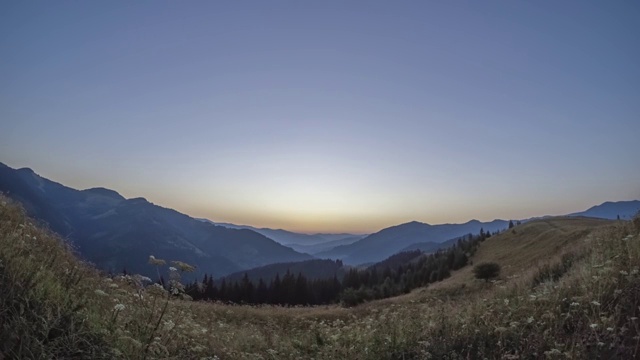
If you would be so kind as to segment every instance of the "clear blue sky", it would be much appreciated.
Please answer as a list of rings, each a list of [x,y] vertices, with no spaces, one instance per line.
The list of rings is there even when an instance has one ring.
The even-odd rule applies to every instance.
[[[30,167],[43,176],[76,188],[109,187],[128,197],[143,196],[155,203],[214,220],[307,231],[372,231],[412,219],[431,223],[462,222],[470,219],[517,218],[577,211],[607,200],[640,199],[640,3],[633,1],[417,1],[413,2],[299,1],[4,1],[0,3],[0,160],[14,167]]]

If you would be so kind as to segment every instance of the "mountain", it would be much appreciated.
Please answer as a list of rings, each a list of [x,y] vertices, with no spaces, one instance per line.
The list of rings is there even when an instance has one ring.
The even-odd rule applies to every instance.
[[[502,220],[496,220],[489,222],[481,222],[476,219],[463,224],[450,224],[432,225],[415,221],[387,228],[348,245],[339,246],[331,250],[315,254],[320,258],[342,259],[345,263],[354,265],[381,261],[391,255],[401,251],[412,244],[428,242],[440,243],[467,234],[478,234],[481,229],[492,232],[508,228],[508,221]]]
[[[292,244],[286,245],[299,252],[307,253],[312,255],[328,251],[334,248],[339,246],[351,244],[365,237],[366,236],[358,235],[335,240],[329,241],[317,244],[306,245]]]
[[[631,201],[605,202],[599,205],[591,207],[585,211],[571,214],[568,216],[580,216],[610,219],[617,219],[618,215],[622,220],[628,220],[640,212],[640,200],[634,200]]]
[[[438,250],[447,248],[451,246],[455,245],[459,238],[459,237],[453,239],[445,241],[440,243],[428,241],[428,242],[415,243],[406,247],[400,251],[404,252],[408,252],[412,251],[419,250],[426,253],[432,253]]]
[[[29,215],[44,223],[71,242],[82,256],[104,270],[118,272],[125,268],[129,271],[149,275],[155,274],[155,269],[147,263],[149,255],[168,260],[180,260],[197,266],[199,274],[204,272],[221,276],[242,270],[274,263],[308,260],[312,256],[299,253],[274,241],[259,233],[246,229],[232,229],[203,222],[176,211],[153,204],[142,198],[126,199],[115,191],[102,188],[76,190],[44,178],[27,168],[16,170],[0,163],[0,191],[22,204]]]
[[[247,225],[240,225],[229,223],[214,222],[207,219],[198,219],[215,225],[222,226],[233,229],[248,229],[259,233],[274,240],[279,243],[285,245],[290,246],[295,249],[294,245],[310,246],[333,242],[340,245],[345,244],[354,238],[362,238],[366,236],[346,233],[335,234],[331,233],[324,233],[310,234],[298,233],[280,229],[262,228],[258,228]],[[342,243],[339,243],[340,240],[347,240]]]
[[[317,259],[298,262],[286,263],[280,263],[272,264],[244,271],[236,272],[223,278],[227,281],[238,281],[242,279],[245,273],[252,282],[256,282],[262,279],[268,284],[272,280],[278,275],[282,278],[288,271],[296,277],[299,273],[304,275],[308,280],[325,279],[329,279],[335,276],[341,279],[344,275],[344,268],[342,262],[325,259],[323,260]]]

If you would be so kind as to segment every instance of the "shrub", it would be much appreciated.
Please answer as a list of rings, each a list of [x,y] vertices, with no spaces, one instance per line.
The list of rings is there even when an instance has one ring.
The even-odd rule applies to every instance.
[[[500,270],[500,266],[496,263],[491,262],[489,263],[482,263],[475,266],[473,270],[474,274],[477,279],[484,279],[487,283],[491,279],[499,276]]]

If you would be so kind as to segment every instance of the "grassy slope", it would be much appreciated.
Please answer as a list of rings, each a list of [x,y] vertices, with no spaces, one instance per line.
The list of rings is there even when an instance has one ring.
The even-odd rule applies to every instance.
[[[511,277],[521,275],[550,261],[559,259],[562,254],[568,251],[572,251],[585,244],[579,242],[595,229],[602,226],[608,226],[613,223],[608,220],[589,218],[558,217],[550,219],[539,220],[521,225],[487,240],[482,244],[472,260],[476,264],[484,262],[496,262],[501,265],[501,279],[507,279]],[[473,281],[472,267],[468,266],[453,274],[451,278],[443,282],[434,285],[433,288],[448,287],[455,284],[469,283]]]
[[[464,268],[445,281],[400,297],[372,302],[352,309],[335,307],[295,308],[231,306],[170,300],[158,289],[141,287],[137,278],[102,279],[91,269],[79,263],[49,234],[28,224],[27,220],[10,204],[1,206],[0,247],[2,304],[14,304],[0,312],[2,324],[20,324],[23,338],[39,353],[29,355],[24,347],[12,337],[9,325],[4,325],[0,338],[0,358],[44,358],[58,355],[63,350],[80,358],[89,353],[91,357],[158,358],[285,359],[312,358],[320,359],[501,358],[507,359],[554,358],[632,358],[638,354],[638,316],[640,301],[640,221],[619,223],[590,219],[545,219],[522,225],[484,242],[474,257],[473,262],[496,261],[504,267],[501,280],[488,284],[472,279],[471,267]],[[34,272],[34,287],[19,296],[7,296],[6,289],[14,289]],[[51,328],[61,329],[57,342],[48,340]],[[20,309],[20,302],[36,314],[30,320]],[[72,325],[59,320],[61,313],[73,317]],[[550,269],[560,269],[561,277],[552,280]],[[559,266],[563,259],[573,259],[571,265]],[[70,278],[66,270],[75,268],[77,274]],[[124,311],[114,310],[115,304],[123,304]]]

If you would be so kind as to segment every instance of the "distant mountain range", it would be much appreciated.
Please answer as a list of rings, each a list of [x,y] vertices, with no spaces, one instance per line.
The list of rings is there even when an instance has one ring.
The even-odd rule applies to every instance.
[[[198,272],[205,272],[219,276],[272,263],[300,261],[312,259],[310,255],[297,252],[253,231],[246,229],[232,229],[203,222],[176,211],[155,205],[142,198],[126,199],[113,190],[98,188],[79,191],[46,179],[26,168],[17,170],[0,163],[0,191],[22,203],[29,215],[47,224],[53,230],[72,242],[82,256],[104,270],[120,272],[126,267],[127,271],[150,275],[155,274],[155,269],[147,263],[150,254],[168,260],[179,260],[198,266]]]
[[[441,243],[466,234],[478,234],[481,229],[492,232],[508,228],[508,221],[502,220],[496,220],[485,223],[475,220],[462,224],[450,224],[432,225],[415,221],[383,229],[351,244],[336,247],[328,251],[316,254],[320,258],[340,259],[349,264],[354,265],[381,261],[389,256],[415,244],[427,242]]]
[[[268,272],[285,266],[298,268],[293,262],[311,260],[315,257],[323,259],[339,259],[348,265],[373,264],[400,252],[417,250],[433,252],[451,245],[461,236],[480,233],[480,228],[489,233],[508,228],[508,220],[497,220],[486,222],[472,220],[463,224],[448,224],[432,225],[415,221],[386,228],[369,235],[341,234],[301,234],[280,229],[256,228],[249,226],[213,222],[203,219],[195,219],[174,210],[155,205],[142,198],[126,199],[115,191],[103,188],[76,190],[44,178],[26,168],[17,170],[0,163],[0,191],[22,203],[29,215],[44,223],[75,245],[81,255],[104,270],[119,272],[123,269],[144,274],[153,274],[153,268],[146,263],[149,255],[170,260],[180,260],[198,266],[198,273],[207,273],[219,277],[259,267]],[[629,219],[640,211],[640,201],[607,202],[568,216],[585,216],[612,219]],[[337,265],[321,262],[309,262],[299,269],[313,268],[315,263],[332,272]],[[289,265],[265,266],[280,263]]]
[[[622,220],[627,220],[631,219],[640,212],[640,200],[635,200],[633,201],[605,202],[605,203],[592,207],[585,211],[569,214],[569,216],[581,216],[616,220],[618,217]]]
[[[424,252],[433,252],[453,245],[459,237],[469,234],[478,234],[481,230],[493,232],[508,228],[508,220],[494,220],[490,222],[481,222],[475,219],[463,224],[449,224],[431,225],[415,221],[387,228],[347,245],[339,246],[324,252],[314,253],[314,256],[321,258],[341,259],[347,264],[354,265],[377,262],[393,254],[404,251],[420,250]],[[574,213],[566,216],[580,216],[610,219],[617,219],[628,220],[640,212],[640,201],[635,200],[631,201],[608,202],[592,207],[586,211]]]
[[[329,250],[334,247],[352,243],[365,237],[367,235],[361,235],[345,233],[336,234],[332,233],[324,233],[310,234],[298,233],[280,229],[258,228],[247,225],[239,225],[227,223],[214,222],[208,219],[198,219],[202,221],[211,223],[215,225],[222,226],[233,229],[248,229],[259,233],[281,244],[292,248],[297,251],[312,254]]]

